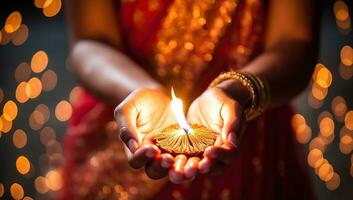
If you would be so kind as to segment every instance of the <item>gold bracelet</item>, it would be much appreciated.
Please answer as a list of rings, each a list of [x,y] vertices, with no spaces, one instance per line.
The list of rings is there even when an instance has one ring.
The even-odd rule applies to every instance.
[[[253,119],[260,115],[264,112],[267,107],[269,103],[269,92],[268,85],[262,80],[257,76],[246,73],[241,73],[233,71],[229,71],[219,75],[216,79],[213,80],[209,86],[209,87],[213,87],[226,80],[227,80],[231,79],[240,81],[245,87],[249,90],[251,103],[250,104],[244,111],[246,116],[246,118],[248,121]]]

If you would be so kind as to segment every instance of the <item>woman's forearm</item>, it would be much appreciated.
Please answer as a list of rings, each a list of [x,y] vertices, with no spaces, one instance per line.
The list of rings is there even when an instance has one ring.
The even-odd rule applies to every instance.
[[[271,96],[270,107],[280,105],[287,102],[303,90],[307,86],[314,68],[316,59],[316,44],[312,44],[311,42],[297,41],[285,41],[281,42],[273,48],[266,51],[255,59],[240,71],[253,74],[263,78],[268,84]]]
[[[85,87],[96,95],[102,98],[107,102],[115,105],[124,98],[132,91],[141,88],[141,87],[156,88],[160,87],[158,82],[152,79],[143,69],[122,53],[115,49],[102,43],[88,40],[77,41],[72,48],[72,51],[70,56],[70,60],[76,76],[82,83]]]

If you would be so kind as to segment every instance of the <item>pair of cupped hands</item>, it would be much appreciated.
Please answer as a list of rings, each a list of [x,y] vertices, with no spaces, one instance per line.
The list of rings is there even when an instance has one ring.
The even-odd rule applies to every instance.
[[[231,162],[237,153],[237,146],[239,142],[239,136],[244,129],[246,122],[243,111],[243,105],[229,95],[221,87],[214,87],[206,90],[197,98],[192,103],[187,112],[187,121],[191,124],[198,124],[203,125],[211,129],[218,134],[215,144],[206,148],[202,156],[196,156],[188,157],[187,155],[181,154],[174,156],[168,153],[163,153],[157,146],[153,144],[153,135],[172,124],[178,124],[174,116],[170,106],[171,99],[164,89],[149,89],[145,88],[136,90],[129,94],[117,107],[115,111],[115,118],[118,124],[118,128],[130,166],[136,169],[145,167],[145,171],[148,176],[153,179],[159,179],[168,175],[171,182],[178,184],[193,179],[199,174],[221,174]]]

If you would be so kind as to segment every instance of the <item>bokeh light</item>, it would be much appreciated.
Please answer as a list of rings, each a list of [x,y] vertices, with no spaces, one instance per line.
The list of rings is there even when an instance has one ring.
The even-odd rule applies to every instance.
[[[34,78],[31,78],[28,82],[26,86],[26,94],[29,98],[33,99],[38,97],[41,94],[42,90],[42,85],[41,80],[36,77],[32,77]]]
[[[12,34],[11,35],[11,39],[12,43],[16,46],[19,46],[23,44],[27,39],[29,34],[29,30],[27,25],[23,24],[22,24],[17,31]]]
[[[61,0],[52,0],[51,3],[44,4],[43,9],[43,14],[47,17],[52,17],[58,14],[62,6],[62,4]],[[48,0],[47,2],[49,2]]]
[[[327,180],[326,185],[327,189],[332,190],[334,190],[338,188],[340,184],[340,176],[336,173],[335,172],[333,176],[328,182]]]
[[[62,187],[62,182],[61,175],[58,171],[54,170],[50,170],[46,175],[46,176],[50,190],[57,191],[61,189]]]
[[[352,111],[348,111],[345,116],[344,123],[345,121],[345,125],[349,130],[353,130],[353,111],[351,110]]]
[[[48,182],[47,184],[47,179],[45,177],[41,176],[40,176],[36,178],[34,182],[34,185],[37,192],[43,194],[48,192],[49,191]]]
[[[10,100],[6,102],[3,108],[3,115],[5,119],[9,121],[13,121],[17,116],[18,112],[18,110],[17,106],[15,102],[11,100]]]
[[[1,115],[0,119],[2,127],[1,130],[1,132],[6,133],[7,133],[11,130],[12,126],[12,121],[7,120],[4,116],[5,115]]]
[[[58,79],[56,73],[52,70],[46,70],[41,77],[41,81],[43,86],[43,90],[47,92],[51,91],[56,87]]]
[[[331,103],[331,107],[332,111],[334,113],[336,120],[342,122],[344,119],[345,113],[346,113],[348,108],[347,107],[346,100],[341,96],[335,96]]]
[[[20,174],[27,174],[30,170],[30,165],[31,167],[29,160],[24,156],[19,156],[16,161],[16,168]]]
[[[27,136],[25,132],[21,129],[17,129],[13,134],[13,143],[15,146],[16,147],[20,149],[24,147],[27,143]]]
[[[23,82],[25,81],[22,82],[17,86],[16,91],[16,95],[15,93],[16,99],[19,103],[24,103],[28,101],[29,97],[26,91],[26,88],[29,88],[29,86],[27,86],[27,82]]]
[[[351,66],[353,63],[353,51],[352,47],[348,46],[350,45],[346,45],[344,46],[343,46],[340,53],[341,61],[345,66]]]
[[[25,62],[24,62],[20,64],[19,64],[16,69],[15,74],[15,79],[18,83],[24,81],[28,81],[29,77],[30,79],[31,72],[31,68],[29,64]]]
[[[40,72],[44,71],[48,64],[48,57],[45,51],[41,50],[37,52],[33,55],[31,62],[31,67],[32,71],[36,73],[40,73]]]
[[[24,191],[23,187],[19,184],[17,183],[13,183],[10,188],[10,192],[13,199],[18,200],[23,198],[24,196]]]
[[[4,28],[7,33],[12,33],[18,30],[19,29],[22,22],[22,16],[20,12],[16,11],[14,11],[7,17]]]
[[[57,105],[55,109],[55,114],[56,118],[60,121],[66,121],[70,119],[72,114],[72,108],[71,104],[67,101],[65,100],[61,100]]]

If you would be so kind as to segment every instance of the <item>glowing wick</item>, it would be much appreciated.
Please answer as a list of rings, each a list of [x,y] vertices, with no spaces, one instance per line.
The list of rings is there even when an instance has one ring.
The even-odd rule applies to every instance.
[[[185,118],[185,116],[183,110],[183,103],[181,99],[176,97],[174,92],[173,87],[171,91],[172,97],[171,106],[173,113],[176,118],[180,128],[181,128],[186,132],[184,133],[189,133],[191,130],[191,128],[187,122]]]

